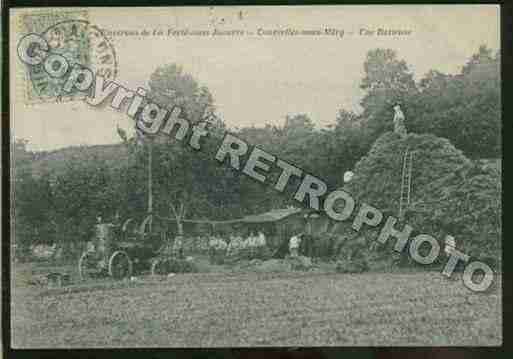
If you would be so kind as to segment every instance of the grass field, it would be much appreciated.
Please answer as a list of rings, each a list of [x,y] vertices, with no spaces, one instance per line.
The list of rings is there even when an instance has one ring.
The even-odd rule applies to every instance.
[[[12,293],[12,341],[14,347],[144,347],[257,346],[432,345],[441,346],[450,345],[469,346],[500,345],[502,341],[501,289],[485,294],[475,294],[466,289],[460,281],[448,281],[438,273],[391,274],[387,273],[341,274],[292,272],[288,273],[217,273],[183,274],[168,278],[141,277],[136,282],[114,282],[106,280],[60,288],[14,286]]]

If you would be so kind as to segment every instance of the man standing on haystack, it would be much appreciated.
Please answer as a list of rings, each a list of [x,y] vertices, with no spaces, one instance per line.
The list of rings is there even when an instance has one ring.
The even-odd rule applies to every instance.
[[[405,119],[404,113],[403,113],[399,104],[396,104],[394,107],[395,114],[393,119],[394,125],[394,132],[398,134],[402,137],[406,136]]]

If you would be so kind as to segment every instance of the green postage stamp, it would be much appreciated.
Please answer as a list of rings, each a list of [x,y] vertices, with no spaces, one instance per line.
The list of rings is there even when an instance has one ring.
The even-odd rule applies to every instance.
[[[78,64],[93,70],[96,74],[100,74],[109,80],[113,80],[117,73],[117,62],[114,48],[111,43],[104,35],[103,31],[89,22],[88,10],[58,10],[30,13],[20,17],[19,25],[20,33],[25,34],[35,33],[41,35],[48,43],[49,51],[53,54],[64,56],[72,66]],[[57,102],[79,100],[83,98],[86,94],[76,90],[69,92],[63,91],[63,79],[50,77],[41,64],[23,69],[25,103],[29,104],[49,102]]]

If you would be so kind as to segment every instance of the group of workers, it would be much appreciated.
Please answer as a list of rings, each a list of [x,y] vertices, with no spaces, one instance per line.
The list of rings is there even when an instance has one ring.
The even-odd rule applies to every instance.
[[[254,231],[251,231],[246,239],[243,239],[241,235],[230,236],[229,249],[231,244],[233,247],[239,245],[243,245],[249,247],[262,247],[267,245],[266,238],[263,232],[259,230],[256,234]]]
[[[252,248],[265,247],[267,244],[266,238],[263,232],[259,231],[255,233],[253,231],[249,233],[248,237],[244,238],[240,235],[236,234],[230,236],[228,241],[224,240],[218,236],[212,236],[209,242],[209,247],[218,249],[222,250],[226,250],[229,252],[237,250],[244,248]]]
[[[251,256],[257,256],[260,250],[264,250],[267,245],[266,235],[261,231],[251,231],[245,239],[240,235],[233,235],[229,237],[229,241],[225,241],[217,237],[213,237],[209,242],[209,246],[211,250],[220,250],[229,254],[235,254],[243,249],[251,251]],[[348,243],[345,259],[351,262],[362,264],[366,263],[365,254],[367,242],[363,236],[360,236]],[[311,236],[301,232],[291,236],[288,242],[289,255],[297,258],[300,254],[300,247],[303,241],[303,249],[311,247],[312,243],[306,243],[314,239]],[[451,235],[446,235],[444,242],[444,252],[448,258],[456,248],[455,238]],[[177,236],[173,242],[172,251],[176,257],[183,258],[183,236]],[[98,238],[100,243],[107,245],[105,239],[106,233],[97,233]],[[103,228],[98,226],[98,230],[101,232]],[[101,223],[101,218],[98,218],[98,222]],[[221,243],[223,248],[219,248]],[[307,256],[313,253],[308,253]]]

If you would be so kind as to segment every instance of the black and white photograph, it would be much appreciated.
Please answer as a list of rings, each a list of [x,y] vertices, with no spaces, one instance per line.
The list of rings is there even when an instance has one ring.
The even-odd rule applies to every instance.
[[[9,249],[10,297],[10,347],[17,349],[348,347],[495,347],[503,345],[502,260],[502,194],[501,7],[497,5],[393,5],[62,7],[10,7],[7,38],[9,111],[10,194],[9,238],[1,239]]]

